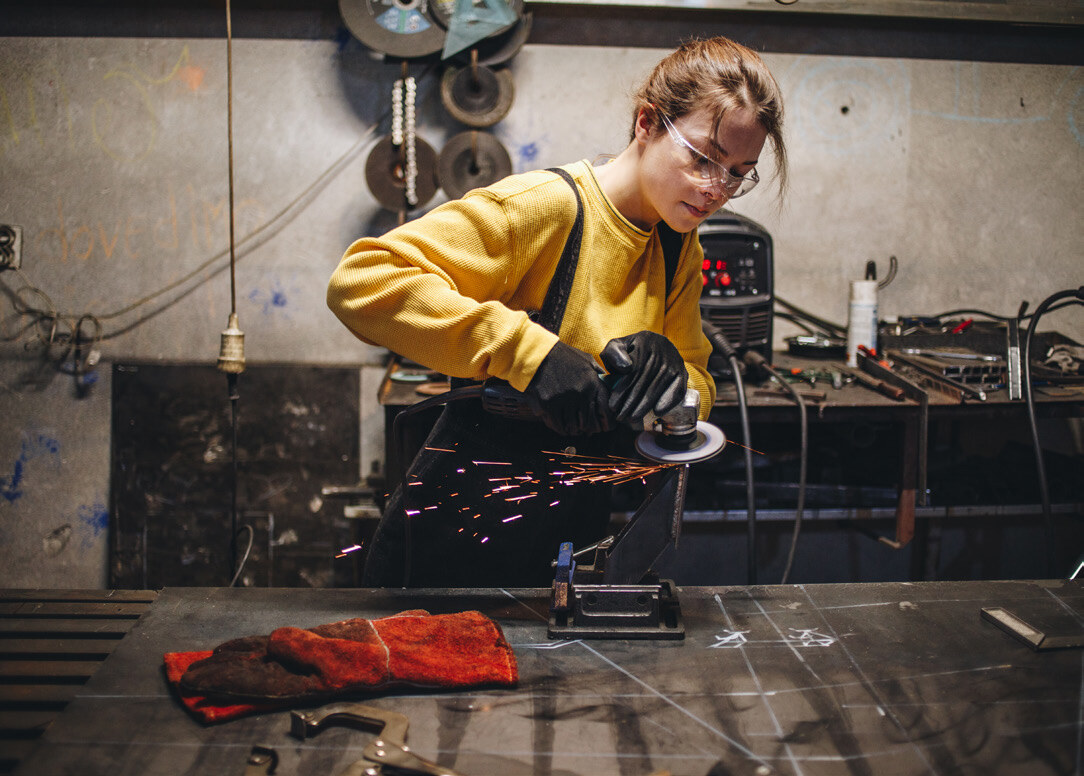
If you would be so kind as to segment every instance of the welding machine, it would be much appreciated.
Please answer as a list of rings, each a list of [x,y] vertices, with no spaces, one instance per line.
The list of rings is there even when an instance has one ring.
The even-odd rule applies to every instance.
[[[720,210],[701,225],[698,232],[704,255],[700,304],[701,317],[721,330],[740,356],[750,350],[756,350],[771,364],[773,309],[773,257],[771,236],[763,227],[750,219],[732,212]],[[731,365],[725,357],[715,353],[709,361],[709,372],[717,379],[731,378]]]

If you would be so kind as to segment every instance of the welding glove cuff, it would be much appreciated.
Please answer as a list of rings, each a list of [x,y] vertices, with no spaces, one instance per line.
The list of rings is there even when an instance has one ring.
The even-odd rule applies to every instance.
[[[591,356],[558,340],[542,361],[525,392],[547,427],[563,436],[582,436],[609,430],[612,425],[608,410],[609,393]]]
[[[684,398],[687,389],[688,375],[684,360],[672,342],[661,334],[645,330],[609,341],[601,354],[603,364],[609,372],[618,377],[610,386],[609,409],[619,422],[637,424],[651,411],[660,416],[674,407]]]

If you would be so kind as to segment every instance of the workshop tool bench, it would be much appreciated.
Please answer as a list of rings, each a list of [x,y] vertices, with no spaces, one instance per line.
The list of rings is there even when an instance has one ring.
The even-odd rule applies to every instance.
[[[354,617],[376,618],[416,607],[440,614],[476,609],[499,622],[519,661],[519,685],[514,689],[379,694],[352,699],[408,717],[407,743],[417,755],[463,774],[735,774],[1078,774],[1082,765],[1084,664],[1080,648],[1037,649],[996,622],[982,609],[1025,620],[1057,644],[1079,644],[1084,626],[1084,585],[1074,580],[892,583],[700,588],[679,588],[687,634],[681,641],[547,639],[549,590],[403,590],[164,588],[15,771],[26,776],[244,774],[255,746],[275,751],[278,775],[339,773],[360,758],[373,733],[339,726],[303,740],[291,734],[291,711],[278,711],[206,727],[189,716],[168,689],[161,663],[165,652],[211,648],[226,640],[289,625],[307,627]]]
[[[903,548],[916,536],[916,517],[926,513],[949,514],[953,510],[924,508],[927,452],[926,426],[932,421],[960,421],[981,418],[994,423],[1026,418],[1024,401],[1010,399],[1007,389],[987,391],[983,400],[968,396],[964,402],[930,389],[926,400],[920,402],[911,397],[893,398],[855,380],[836,389],[824,375],[814,386],[801,380],[794,385],[806,403],[811,424],[890,423],[899,429],[897,448],[891,452],[900,460],[894,508],[895,529],[892,537],[883,537],[887,544]],[[384,409],[386,428],[391,429],[398,412],[447,388],[443,377],[416,365],[408,366],[395,356],[389,361],[377,398]],[[751,424],[793,424],[797,440],[799,414],[791,396],[767,383],[763,385],[745,385]],[[419,419],[407,424],[399,441],[409,450],[405,457],[390,434],[385,437],[384,457],[388,482],[399,482],[414,451],[420,447],[441,409],[437,406],[419,414]],[[1067,418],[1084,416],[1084,384],[1035,389],[1036,413],[1039,418]],[[865,374],[861,370],[848,368],[841,361],[800,356],[778,352],[773,354],[773,364],[780,374],[841,372]],[[721,384],[709,420],[724,430],[731,442],[741,442],[738,404],[733,383],[726,381]],[[685,521],[720,520],[719,510],[707,510],[701,515],[699,506],[687,503]],[[693,467],[692,477],[702,476],[700,467]],[[753,447],[758,445],[754,428]],[[1030,469],[1023,476],[1035,477]]]

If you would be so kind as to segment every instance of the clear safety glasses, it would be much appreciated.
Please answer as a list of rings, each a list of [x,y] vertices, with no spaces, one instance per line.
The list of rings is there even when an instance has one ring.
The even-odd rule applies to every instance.
[[[676,145],[690,153],[691,157],[685,171],[693,181],[700,185],[709,186],[725,191],[730,199],[739,197],[749,192],[759,183],[759,176],[755,168],[743,176],[734,175],[722,165],[706,156],[690,143],[673,125],[669,118],[659,113],[671,139]]]

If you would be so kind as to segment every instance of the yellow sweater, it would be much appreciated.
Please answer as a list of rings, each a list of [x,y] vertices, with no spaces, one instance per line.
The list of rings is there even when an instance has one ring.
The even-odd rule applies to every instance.
[[[558,337],[528,319],[527,312],[540,309],[575,217],[575,200],[568,184],[552,172],[536,171],[509,177],[486,188],[475,190],[379,237],[361,238],[350,246],[329,282],[327,305],[356,336],[450,376],[482,380],[491,376],[504,379],[523,391]],[[701,393],[701,416],[706,418],[714,401],[715,383],[705,369],[711,348],[701,329],[699,307],[702,253],[698,239],[686,240],[669,293],[665,297],[665,261],[656,231],[646,232],[627,221],[604,195],[588,162],[578,162],[565,167],[577,183],[584,206],[584,230],[578,266],[560,330],[561,340],[596,357],[610,339],[647,329],[663,334],[673,342],[687,363],[690,385]]]

